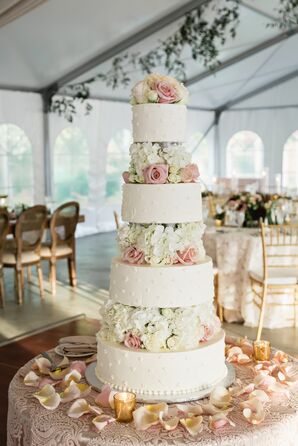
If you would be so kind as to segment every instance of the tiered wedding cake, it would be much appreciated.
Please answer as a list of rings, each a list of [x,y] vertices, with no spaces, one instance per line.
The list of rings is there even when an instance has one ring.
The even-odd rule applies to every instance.
[[[142,399],[180,398],[211,387],[223,379],[227,373],[224,355],[224,335],[213,309],[213,275],[211,258],[206,257],[201,239],[203,231],[200,183],[196,182],[199,175],[197,166],[193,164],[183,144],[185,138],[187,89],[173,78],[152,74],[135,86],[132,91],[133,117],[133,143],[130,149],[131,159],[129,171],[124,173],[122,219],[128,223],[121,228],[118,235],[121,257],[113,260],[111,271],[110,298],[103,313],[103,327],[98,335],[98,357],[96,372],[98,379],[116,389],[133,391]]]

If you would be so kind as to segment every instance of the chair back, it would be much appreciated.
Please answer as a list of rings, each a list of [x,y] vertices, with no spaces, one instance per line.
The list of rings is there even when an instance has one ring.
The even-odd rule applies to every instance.
[[[54,254],[55,247],[64,244],[66,244],[73,248],[74,246],[75,233],[77,224],[79,219],[79,210],[80,210],[78,202],[73,201],[65,203],[59,207],[55,210],[51,219],[50,225],[51,241],[51,247]]]
[[[15,237],[17,249],[17,256],[26,251],[34,251],[39,253],[41,245],[42,238],[46,224],[47,220],[47,210],[45,206],[41,205],[37,205],[27,209],[21,213],[17,221],[15,231]]]
[[[263,256],[263,270],[264,280],[268,279],[269,271],[270,269],[281,268],[298,268],[298,224],[267,225],[261,222],[261,232]]]
[[[9,230],[9,216],[7,210],[3,208],[1,209],[0,207],[0,267],[2,263],[2,257],[7,235]]]
[[[116,229],[117,230],[119,230],[120,225],[119,222],[119,217],[117,212],[115,211],[112,213],[114,214],[114,218]]]

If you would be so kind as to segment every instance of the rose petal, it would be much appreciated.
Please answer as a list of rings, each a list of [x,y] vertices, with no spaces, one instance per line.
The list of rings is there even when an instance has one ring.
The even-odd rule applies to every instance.
[[[38,388],[40,389],[45,386],[45,385],[50,384],[53,386],[59,385],[58,384],[62,381],[55,381],[50,378],[46,377],[45,377],[43,378],[42,378],[38,384]]]
[[[293,383],[297,381],[298,379],[298,367],[295,363],[295,365],[285,364],[283,364],[279,366],[280,371],[283,373],[286,379],[287,383]]]
[[[237,363],[239,364],[243,364],[241,365],[249,363],[253,360],[248,356],[249,355],[244,354],[239,354],[237,357]]]
[[[48,374],[51,368],[51,363],[48,359],[43,357],[39,357],[34,359],[34,363],[32,367],[34,370],[38,369],[40,373],[44,374]]]
[[[188,416],[198,415],[202,415],[203,414],[203,410],[201,405],[197,404],[193,405],[194,404],[176,404],[177,409],[181,412]]]
[[[52,372],[49,372],[50,377],[54,380],[60,380],[64,379],[64,378],[69,372],[69,368],[67,368],[62,370],[60,369],[56,370]]]
[[[110,392],[111,394],[111,389],[109,385],[105,384],[101,389],[101,390],[100,394],[95,398],[96,405],[97,404],[103,407],[110,407],[109,398]]]
[[[86,400],[84,399],[78,399],[72,404],[68,411],[68,416],[72,418],[78,418],[84,414],[89,413],[90,411],[90,406]]]
[[[73,401],[74,399],[86,397],[91,391],[91,387],[86,384],[79,384],[74,381],[71,381],[69,385],[64,391],[64,392],[60,394],[61,400],[63,403]]]
[[[164,419],[163,417],[163,413],[161,412],[159,415],[159,420],[164,429],[168,431],[171,431],[177,428],[179,422],[179,418],[177,417],[176,416],[168,419]]]
[[[138,430],[145,430],[154,425],[158,424],[159,422],[159,413],[151,412],[153,411],[148,411],[145,406],[141,406],[133,412],[133,416],[135,427]]]
[[[270,401],[270,399],[266,392],[262,390],[257,389],[257,390],[252,391],[249,396],[249,399],[256,398],[257,398],[262,402],[264,403]]]
[[[245,394],[249,394],[254,391],[255,387],[254,383],[251,383],[247,385],[236,394],[235,396],[240,396]]]
[[[261,374],[261,373],[257,375],[254,380],[255,387],[259,389],[266,390],[272,385],[276,382],[276,380],[273,376]]]
[[[182,425],[188,432],[191,436],[195,436],[201,432],[202,432],[203,428],[203,423],[202,425],[203,419],[203,417],[201,416],[193,416],[195,417],[180,419],[180,422]]]
[[[61,362],[57,364],[57,368],[65,368],[69,367],[69,359],[65,356],[64,356]]]
[[[27,386],[37,387],[40,381],[40,377],[33,371],[29,371],[24,378],[23,383]]]
[[[228,408],[230,406],[232,397],[229,391],[223,386],[216,386],[210,395],[210,403],[214,405],[216,407],[222,409]]]
[[[89,409],[91,413],[93,413],[97,415],[99,415],[103,413],[103,410],[97,406],[89,405]]]
[[[268,387],[268,391],[272,394],[279,394],[280,396],[284,396],[288,398],[290,397],[290,395],[289,391],[286,386],[278,382],[274,382]]]
[[[252,356],[253,354],[253,345],[245,339],[240,343],[240,346],[242,350],[242,352],[248,356]]]
[[[273,357],[273,361],[280,363],[287,363],[288,361],[288,356],[285,352],[281,351],[276,351]]]
[[[168,407],[167,403],[159,403],[157,404],[152,404],[146,405],[144,406],[148,412],[155,414],[156,414],[158,417],[161,412],[165,415],[169,414],[168,413]]]
[[[93,418],[92,422],[99,431],[100,431],[110,423],[115,421],[115,418],[112,417],[108,415],[102,414],[94,418]]]
[[[244,417],[246,418],[248,422],[255,425],[260,423],[264,420],[265,416],[265,413],[263,405],[260,399],[256,398],[252,398],[247,401],[240,403],[240,405],[243,410],[242,412]]]
[[[83,377],[85,376],[86,364],[84,361],[75,361],[71,363],[70,368],[71,370],[75,370],[79,372],[82,378]]]
[[[46,384],[40,391],[33,394],[34,397],[37,398],[42,406],[47,409],[52,410],[56,409],[59,405],[61,400],[60,396],[55,390],[53,386],[49,384]]]
[[[78,382],[81,380],[82,376],[80,372],[78,370],[74,369],[72,370],[71,370],[67,373],[66,373],[64,377],[64,381],[67,382],[73,381]]]
[[[222,409],[220,409],[216,407],[212,404],[210,402],[206,404],[202,404],[203,415],[214,415],[218,413],[222,412]],[[223,411],[225,412],[229,411],[227,410]]]
[[[215,414],[214,415],[209,417],[209,427],[213,430],[221,428],[229,424],[230,425],[234,427],[235,427],[235,424],[229,419],[227,417],[224,413],[220,412]]]

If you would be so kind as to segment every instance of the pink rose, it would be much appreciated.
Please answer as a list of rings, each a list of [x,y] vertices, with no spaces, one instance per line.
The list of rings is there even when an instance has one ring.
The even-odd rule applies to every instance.
[[[213,337],[214,334],[220,330],[221,324],[221,323],[218,317],[216,316],[209,325],[204,324],[204,335],[200,342],[206,342]]]
[[[158,95],[158,102],[161,103],[168,104],[177,102],[181,99],[178,94],[175,88],[169,82],[165,81],[157,81],[155,85],[155,89]]]
[[[128,333],[125,335],[124,344],[127,348],[138,349],[141,347],[141,341],[139,337],[130,333]]]
[[[168,176],[168,165],[164,164],[152,164],[145,169],[143,170],[144,180],[145,178],[145,183],[150,184],[162,184],[166,183]]]
[[[127,171],[126,171],[122,173],[122,177],[124,181],[126,184],[129,183],[129,179],[130,173]]]
[[[185,183],[195,182],[199,176],[199,172],[198,167],[196,164],[190,164],[185,167],[186,168],[181,169],[181,180],[184,184]]]
[[[123,260],[129,263],[136,264],[142,264],[144,260],[144,253],[140,250],[134,247],[129,247],[127,248],[126,248],[123,254]]]
[[[194,248],[187,248],[186,250],[182,251],[177,251],[177,256],[179,263],[183,264],[184,265],[191,265],[197,262],[198,258],[198,253],[196,249]]]

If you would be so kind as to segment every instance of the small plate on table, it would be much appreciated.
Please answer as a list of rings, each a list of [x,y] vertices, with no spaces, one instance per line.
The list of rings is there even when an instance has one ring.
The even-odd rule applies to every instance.
[[[69,353],[65,354],[61,348],[61,346],[60,345],[56,346],[54,350],[56,354],[57,354],[60,356],[65,356],[69,358],[76,358],[87,357],[91,356],[96,353],[95,352],[77,353]]]

